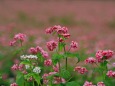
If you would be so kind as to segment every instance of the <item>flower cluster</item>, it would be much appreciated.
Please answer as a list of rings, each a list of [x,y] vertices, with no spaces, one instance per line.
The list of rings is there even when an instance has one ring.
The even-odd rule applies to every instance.
[[[114,77],[115,79],[115,71],[110,70],[110,71],[107,72],[107,76],[110,77]]]
[[[16,34],[13,39],[14,40],[10,42],[10,46],[14,46],[18,40],[19,41],[21,42],[21,43],[26,40],[26,35],[21,33],[17,34]]]
[[[72,49],[73,48],[78,48],[78,43],[74,41],[72,41],[70,45]]]
[[[53,33],[54,32],[58,32],[56,33],[64,37],[65,38],[69,38],[70,36],[70,34],[68,32],[68,28],[66,27],[61,27],[60,25],[56,25],[52,27],[46,29],[46,33],[49,34]]]
[[[22,59],[20,60],[32,59],[37,60],[39,58],[35,55],[23,55],[19,57]]]
[[[94,83],[91,82],[86,81],[83,86],[97,86],[92,84]],[[98,82],[97,85],[98,86],[104,86],[106,85],[102,82]]]
[[[47,41],[47,48],[51,51],[53,51],[57,46],[57,42],[53,41],[49,41],[48,43]]]
[[[113,55],[113,51],[109,50],[98,50],[96,53],[96,57],[98,61],[98,62],[102,62],[104,60],[111,58]]]
[[[86,63],[90,63],[91,64],[96,63],[96,59],[92,57],[90,57],[86,59],[85,62]]]
[[[50,59],[48,59],[44,61],[44,65],[47,66],[51,66],[52,64],[52,60]]]
[[[23,64],[17,65],[19,64],[14,64],[11,68],[14,72],[14,70],[18,70],[22,71],[24,67],[24,65]]]
[[[19,86],[15,83],[11,83],[13,84],[10,84],[10,86]]]
[[[41,68],[40,67],[36,67],[33,69],[33,73],[34,72],[38,74],[41,72]]]
[[[44,58],[48,58],[49,54],[48,56],[48,52],[44,51],[41,47],[37,46],[38,47],[33,48],[35,47],[30,48],[29,50],[31,54],[36,54],[41,53]]]
[[[76,71],[80,73],[80,74],[84,74],[84,73],[89,71],[84,67],[83,67],[78,66],[74,68],[74,71]]]

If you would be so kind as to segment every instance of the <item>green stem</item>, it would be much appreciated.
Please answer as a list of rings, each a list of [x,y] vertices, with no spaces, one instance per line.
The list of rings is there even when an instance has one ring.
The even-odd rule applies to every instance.
[[[35,86],[34,81],[33,82],[33,86]]]

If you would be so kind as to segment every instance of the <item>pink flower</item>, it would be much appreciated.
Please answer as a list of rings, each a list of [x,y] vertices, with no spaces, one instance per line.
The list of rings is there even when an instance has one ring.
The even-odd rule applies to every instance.
[[[102,54],[102,55],[106,57],[106,59],[108,59],[112,57],[114,52],[110,50],[104,50]]]
[[[18,64],[14,64],[11,68],[13,70],[18,70]]]
[[[46,84],[47,84],[49,80],[46,78],[50,75],[46,73],[42,76],[43,80],[43,83]]]
[[[53,51],[57,46],[57,42],[53,41],[49,41],[48,43],[47,41],[47,46],[50,51]]]
[[[23,74],[27,74],[27,71],[25,70],[22,71]]]
[[[44,58],[48,58],[49,57],[48,52],[44,51],[41,52],[41,53]]]
[[[59,64],[55,64],[57,65],[53,66],[53,70],[56,72],[59,72]]]
[[[66,83],[66,80],[64,78],[58,77],[54,77],[54,82],[52,83],[57,84],[62,83]]]
[[[86,63],[90,63],[91,64],[96,63],[96,59],[92,57],[90,57],[86,59],[85,62]]]
[[[23,42],[26,38],[26,35],[21,33],[18,33],[20,34],[16,34],[14,37],[14,40],[19,40]]]
[[[74,68],[74,71],[76,71],[80,73],[80,74],[84,74],[84,73],[89,71],[84,67],[83,67],[78,66]]]
[[[72,49],[73,48],[78,48],[78,43],[74,41],[72,41],[70,45]]]
[[[108,71],[106,75],[109,77],[115,77],[115,72],[111,70],[109,71]]]
[[[29,52],[33,54],[37,54],[39,52],[36,50],[37,49],[33,47],[29,49]]]
[[[57,73],[58,72],[49,72],[49,75],[53,75]]]
[[[50,59],[48,59],[44,61],[44,65],[47,66],[51,66],[52,64],[52,60]]]
[[[24,64],[20,64],[18,67],[18,68],[21,72],[24,68]]]
[[[66,39],[70,38],[70,34],[68,33],[63,34],[61,35],[65,37],[63,38],[68,38]]]
[[[104,82],[99,82],[98,81],[97,86],[105,86]]]
[[[53,31],[52,27],[50,27],[46,29],[46,33],[48,34],[51,34]]]
[[[16,43],[16,41],[14,40],[9,43],[10,46],[14,46]]]
[[[101,51],[103,50],[98,50],[96,53],[96,57],[98,61],[98,62],[102,62],[104,59],[108,59],[112,57],[114,52],[110,50],[105,50]]]
[[[92,84],[94,83],[86,81],[85,81],[84,85],[82,86],[97,86]]]
[[[11,83],[13,84],[10,84],[10,86],[19,86],[15,83]]]

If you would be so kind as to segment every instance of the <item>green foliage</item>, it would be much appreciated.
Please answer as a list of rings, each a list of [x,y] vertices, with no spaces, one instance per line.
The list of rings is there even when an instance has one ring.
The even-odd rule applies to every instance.
[[[17,75],[16,80],[16,84],[17,82],[18,86],[23,86],[25,84],[25,80],[23,74],[19,72]]]
[[[66,79],[70,78],[71,76],[69,71],[65,69],[61,69],[61,71],[60,76]]]
[[[81,86],[76,82],[78,81],[70,81],[72,82],[68,82],[67,81],[66,86]]]

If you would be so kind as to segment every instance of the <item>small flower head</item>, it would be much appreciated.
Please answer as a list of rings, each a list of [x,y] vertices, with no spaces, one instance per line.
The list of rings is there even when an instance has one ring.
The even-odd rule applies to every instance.
[[[90,63],[91,64],[96,63],[96,59],[92,57],[90,57],[86,59],[85,62],[86,63]]]
[[[53,70],[56,72],[59,72],[59,64],[55,64],[57,65],[53,66]]]
[[[27,35],[20,33],[18,35],[17,33],[14,37],[14,40],[19,40],[23,42],[24,40],[25,42],[26,36]]]
[[[13,70],[18,70],[18,64],[14,64],[11,68]]]
[[[46,51],[42,51],[41,53],[44,58],[48,58],[49,56],[48,52]]]
[[[52,64],[52,60],[50,59],[48,59],[44,61],[44,65],[47,66],[51,66]]]
[[[74,41],[72,41],[70,45],[72,49],[73,48],[78,48],[78,43]]]
[[[15,40],[11,41],[10,41],[9,45],[12,46],[13,46],[17,43],[16,42]]]
[[[99,82],[98,81],[97,86],[105,86],[104,82]]]
[[[109,71],[108,71],[106,75],[109,77],[115,77],[115,72],[111,70]]]
[[[52,83],[57,84],[62,83],[66,83],[66,80],[64,78],[58,77],[54,77],[54,82]]]
[[[83,74],[88,71],[85,67],[82,67],[78,66],[74,68],[74,71],[76,71],[81,74]]]
[[[33,73],[34,72],[38,74],[41,72],[41,68],[40,67],[36,67],[33,69]]]
[[[85,81],[84,85],[82,86],[97,86],[92,84],[94,83],[86,81]]]
[[[51,51],[53,51],[57,46],[57,42],[53,41],[49,41],[48,43],[47,41],[47,48]]]
[[[11,83],[13,84],[10,84],[10,86],[19,86],[15,83]]]

